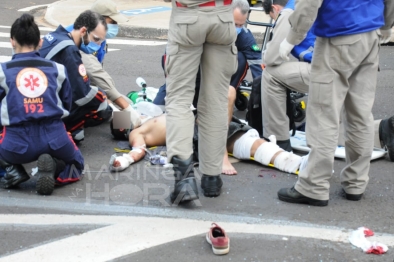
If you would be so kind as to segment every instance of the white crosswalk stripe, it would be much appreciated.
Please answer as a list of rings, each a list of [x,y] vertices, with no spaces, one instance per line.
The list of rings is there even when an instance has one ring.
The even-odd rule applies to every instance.
[[[167,43],[164,41],[154,41],[123,39],[108,39],[107,42],[108,44],[117,46],[121,45],[136,46],[157,46],[164,45]],[[3,32],[0,32],[0,48],[4,48],[7,53],[11,54],[11,44],[9,40],[10,38],[10,34],[9,30],[12,26],[0,25],[0,30]],[[43,27],[39,27],[41,33],[41,37],[50,32],[55,30],[53,28]],[[2,54],[4,55],[0,55],[0,63],[5,62],[11,60],[12,56],[10,54],[9,56]],[[109,48],[108,51],[110,52],[122,50],[118,48]]]

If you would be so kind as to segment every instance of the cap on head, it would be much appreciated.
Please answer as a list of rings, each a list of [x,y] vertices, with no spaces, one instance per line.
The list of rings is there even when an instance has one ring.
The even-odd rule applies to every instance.
[[[114,2],[110,0],[98,0],[93,3],[91,10],[100,14],[103,16],[107,16],[109,17],[118,23],[124,23],[128,21],[129,19],[125,16],[119,13]]]

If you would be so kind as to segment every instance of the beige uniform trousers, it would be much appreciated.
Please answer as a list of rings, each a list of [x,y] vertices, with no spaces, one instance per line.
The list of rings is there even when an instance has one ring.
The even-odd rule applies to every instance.
[[[237,49],[235,45],[236,34],[231,5],[224,6],[222,1],[216,1],[216,7],[177,7],[174,0],[171,15],[167,47],[166,51],[167,57],[165,65],[167,90],[166,104],[167,118],[166,144],[169,159],[176,156],[182,159],[188,159],[193,152],[192,141],[194,126],[194,118],[190,106],[193,100],[195,89],[195,80],[198,69],[201,64],[201,85],[198,104],[199,145],[199,168],[204,175],[217,175],[221,173],[223,155],[225,151],[228,123],[227,117],[228,91],[231,76],[235,73],[237,64]]]
[[[276,136],[277,140],[281,141],[289,139],[289,119],[286,113],[286,108],[287,88],[303,93],[308,93],[310,80],[310,70],[311,66],[308,62],[284,62],[279,65],[267,66],[264,71],[262,79],[261,92],[263,126],[263,133],[265,137],[272,135]]]
[[[275,135],[278,140],[289,140],[289,120],[286,111],[286,89],[288,88],[303,93],[309,93],[310,76],[311,64],[304,62],[285,62],[280,65],[267,67],[263,72],[262,83],[262,90],[261,94],[262,108],[264,134],[266,137],[270,135]],[[374,120],[374,147],[381,148],[381,145],[379,135],[379,127],[381,120]],[[344,126],[341,121],[338,145],[345,146],[345,133]]]
[[[307,197],[320,200],[329,200],[329,180],[332,174],[335,149],[338,141],[341,109],[344,108],[345,119],[344,124],[345,130],[346,166],[340,174],[341,183],[345,191],[350,194],[360,194],[364,192],[369,179],[370,160],[374,142],[372,138],[374,134],[374,128],[373,117],[371,112],[374,101],[377,79],[379,54],[379,37],[377,31],[372,31],[366,33],[328,38],[317,37],[311,71],[311,81],[309,91],[307,114],[306,136],[308,145],[311,149],[307,168],[300,173],[295,189]]]

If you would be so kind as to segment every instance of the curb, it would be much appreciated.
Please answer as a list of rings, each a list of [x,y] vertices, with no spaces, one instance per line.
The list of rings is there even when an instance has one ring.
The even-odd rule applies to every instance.
[[[150,28],[144,27],[122,26],[120,24],[119,28],[119,32],[117,36],[118,37],[135,38],[140,39],[161,40],[167,40],[168,38],[168,29]],[[260,33],[252,32],[255,38],[257,43],[260,44],[263,42],[264,38],[264,33]]]
[[[65,0],[61,0],[56,2],[55,2],[49,5],[47,8],[44,18],[45,22],[46,22],[52,26],[56,28],[61,24],[61,23],[56,20],[52,18],[52,14],[54,7],[55,6],[62,2],[67,1]]]

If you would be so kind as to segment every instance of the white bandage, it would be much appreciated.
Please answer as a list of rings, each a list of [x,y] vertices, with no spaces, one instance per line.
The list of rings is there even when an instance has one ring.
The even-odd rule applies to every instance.
[[[254,160],[262,164],[267,166],[270,164],[271,160],[276,153],[280,151],[283,151],[279,146],[274,143],[270,142],[265,142],[261,144],[256,151],[254,156]]]
[[[236,141],[234,144],[233,153],[234,157],[241,159],[249,160],[251,156],[251,149],[253,145],[254,142],[260,138],[258,132],[254,129],[250,129],[238,139]]]
[[[128,105],[128,107],[122,110],[130,112],[130,116],[132,125],[132,129],[139,127],[141,124],[141,118],[139,113],[130,106],[132,105]]]
[[[123,154],[123,156],[116,156],[116,154],[112,155],[109,162],[111,172],[112,171],[121,171],[125,169],[134,162],[134,159],[128,154]],[[116,167],[113,165],[115,161],[118,161],[120,164],[121,165]]]
[[[302,159],[300,156],[296,155],[291,152],[284,151],[282,152],[276,156],[274,163],[275,168],[276,168],[282,171],[290,173],[296,173],[300,166]]]
[[[303,171],[301,170],[306,169],[308,163],[309,153],[306,155],[301,157],[301,159],[302,159],[300,164],[299,171]]]

